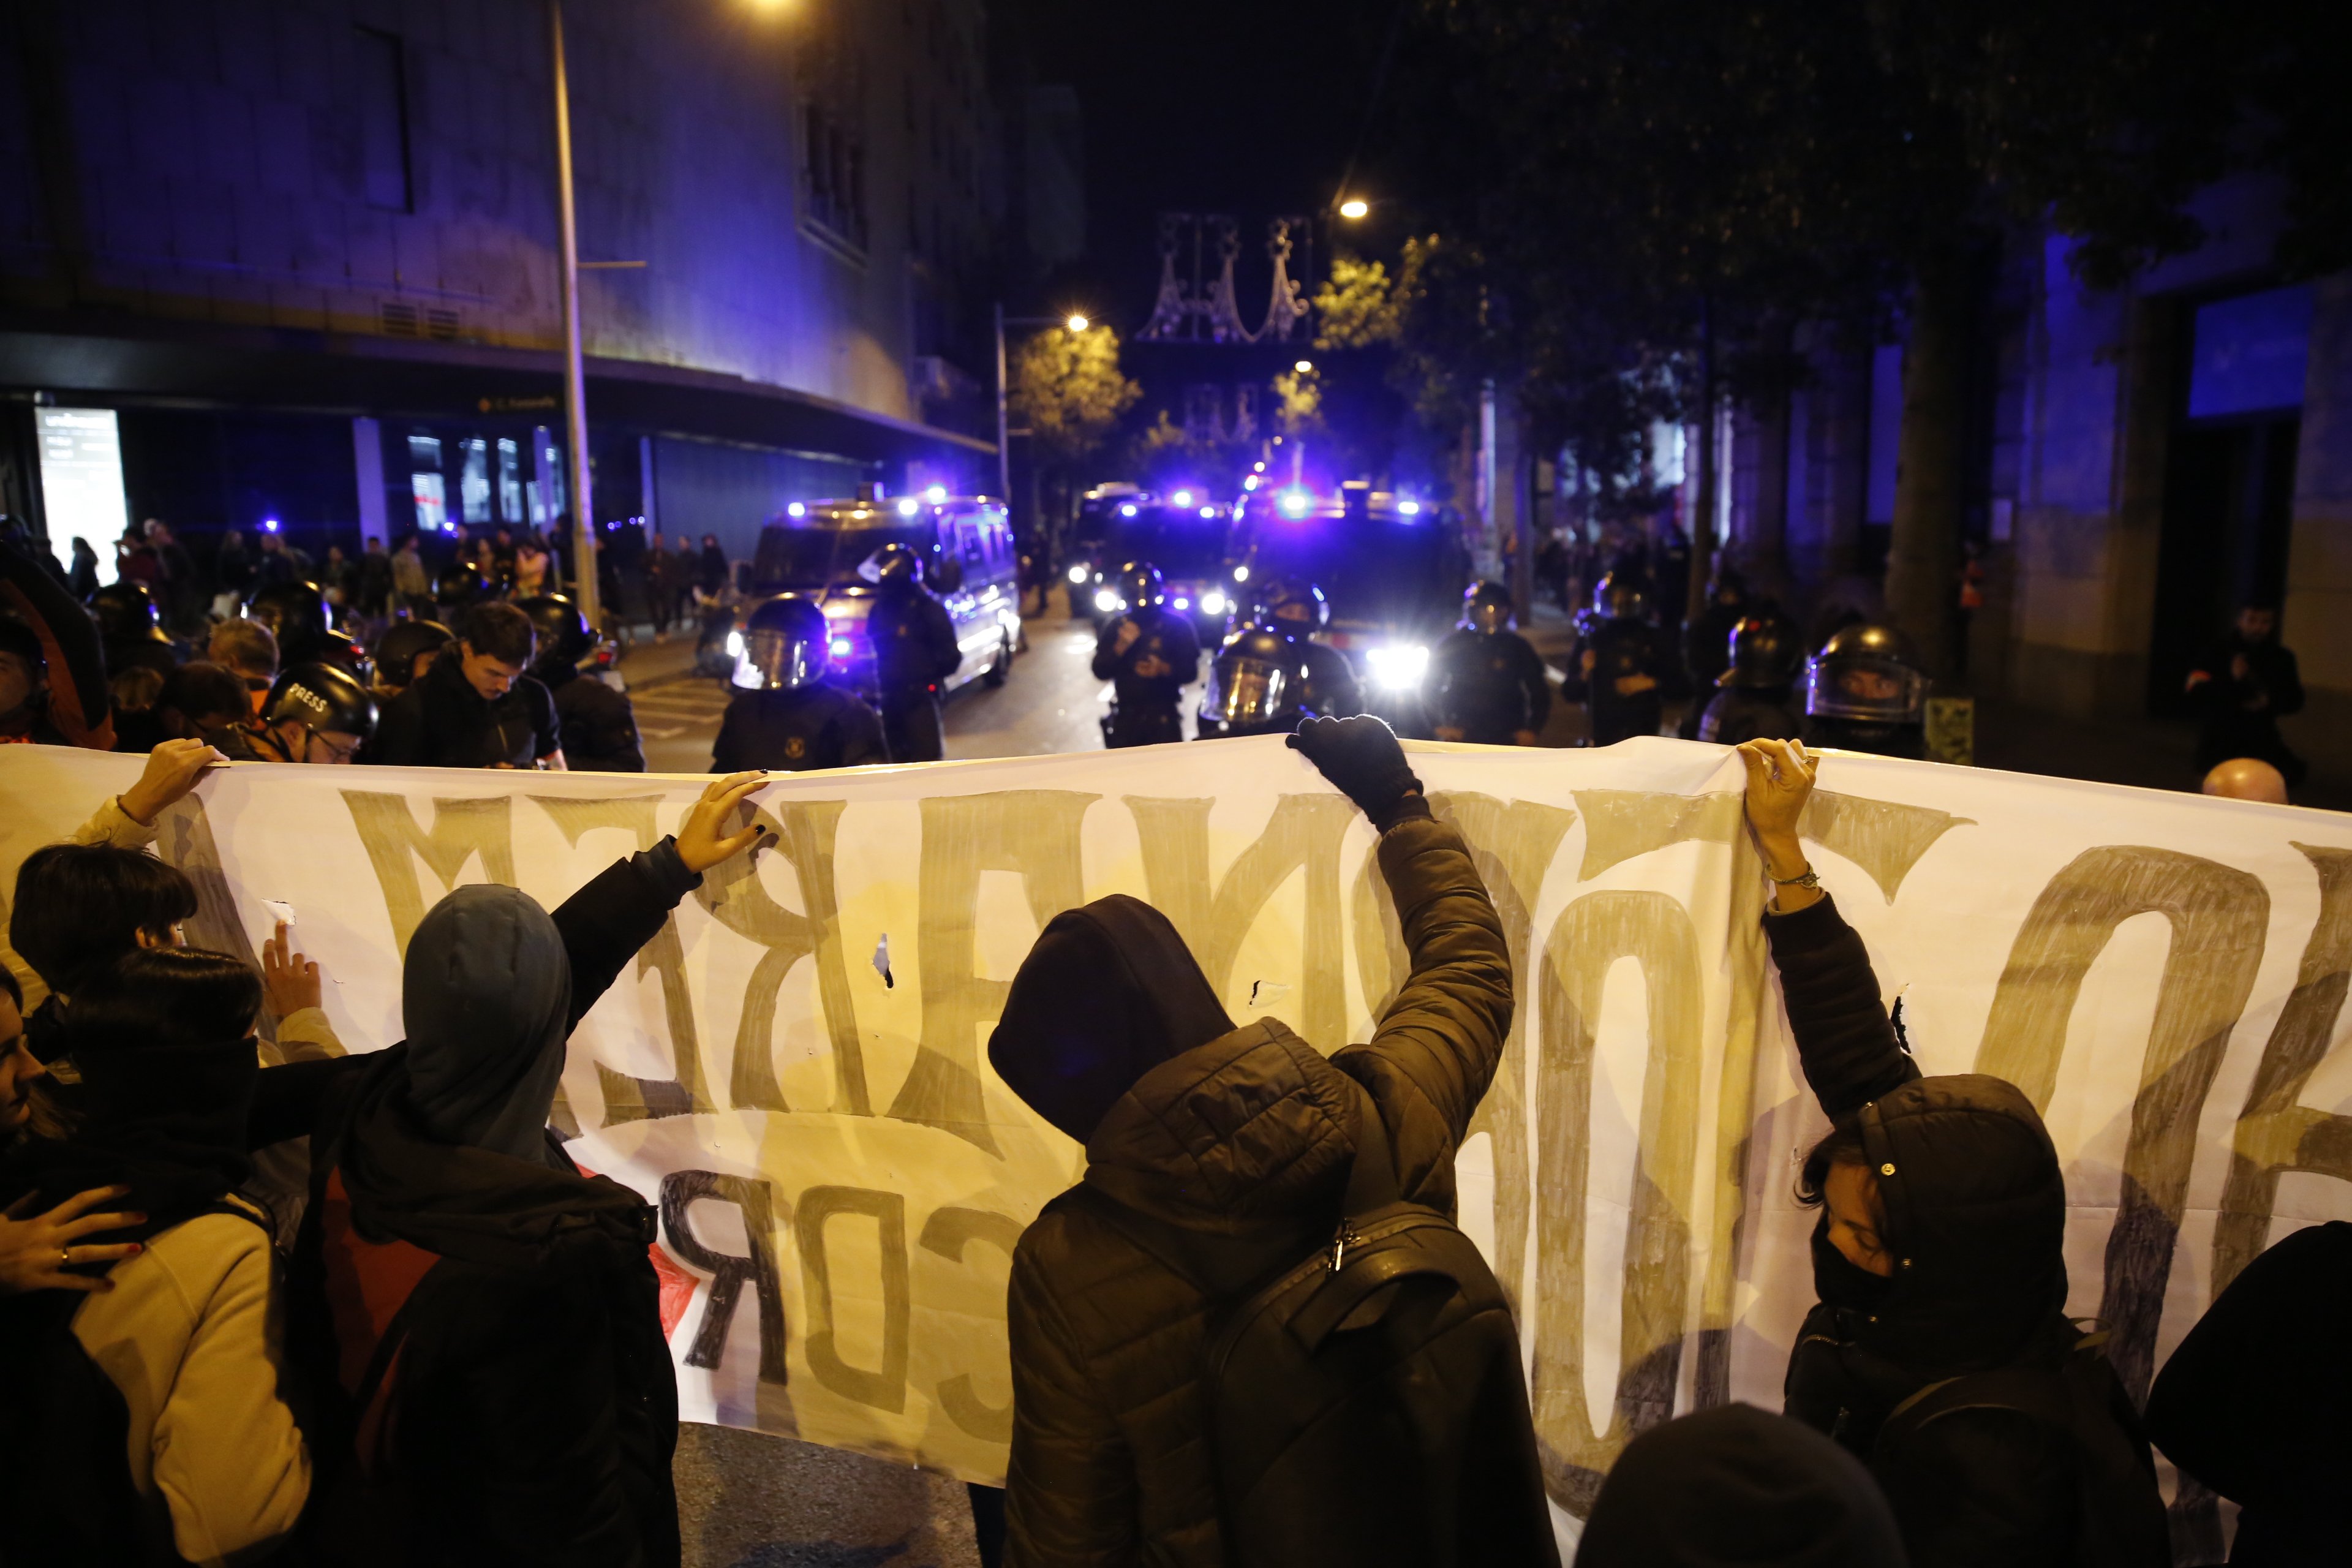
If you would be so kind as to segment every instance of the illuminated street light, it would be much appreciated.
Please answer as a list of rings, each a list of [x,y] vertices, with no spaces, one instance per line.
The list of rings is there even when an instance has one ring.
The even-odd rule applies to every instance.
[[[1089,319],[1083,314],[1075,313],[1066,318],[1067,330],[1074,333],[1083,333],[1089,328]]]
[[[1310,374],[1314,371],[1313,362],[1304,359],[1296,362],[1294,367],[1295,372],[1302,374]]]
[[[934,484],[927,488],[924,499],[935,505],[944,503],[948,499],[948,492],[945,485]]]
[[[1341,203],[1339,211],[1342,217],[1350,220],[1360,220],[1369,214],[1369,203],[1360,198],[1350,198]]]

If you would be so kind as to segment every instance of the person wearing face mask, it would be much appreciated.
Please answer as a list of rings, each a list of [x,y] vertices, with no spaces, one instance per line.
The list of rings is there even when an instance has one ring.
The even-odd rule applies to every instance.
[[[1746,818],[1774,892],[1764,927],[1805,1078],[1831,1124],[1802,1162],[1799,1198],[1822,1212],[1811,1243],[1818,1302],[1801,1329],[1785,1381],[1786,1414],[1834,1437],[1866,1464],[1887,1495],[1914,1566],[2169,1564],[2171,1548],[2152,1460],[2131,1405],[2098,1345],[2065,1317],[2065,1187],[2058,1157],[2035,1107],[2015,1085],[1979,1073],[1924,1077],[1884,1010],[1867,952],[1808,866],[1796,826],[1813,785],[1817,761],[1793,742],[1759,739],[1737,748],[1747,768]]]
[[[493,884],[460,887],[426,912],[405,949],[401,996],[404,1037],[330,1093],[312,1134],[310,1197],[292,1264],[289,1337],[318,1397],[321,1500],[311,1528],[324,1560],[448,1563],[677,1564],[681,1554],[670,1466],[677,1429],[676,1392],[651,1258],[656,1216],[632,1189],[576,1167],[551,1126],[570,1032],[704,876],[758,841],[759,826],[729,827],[766,775],[751,772],[712,782],[672,837],[607,868],[551,914],[522,891]],[[747,861],[724,875],[756,876]]]

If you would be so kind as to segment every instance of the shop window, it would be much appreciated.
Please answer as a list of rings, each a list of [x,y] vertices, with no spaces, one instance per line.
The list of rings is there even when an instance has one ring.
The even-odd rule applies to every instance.
[[[519,443],[512,438],[501,437],[497,441],[499,512],[501,521],[513,525],[526,521]]]
[[[463,457],[460,481],[460,495],[463,519],[467,525],[486,524],[491,521],[491,492],[486,440],[477,437],[462,443]]]

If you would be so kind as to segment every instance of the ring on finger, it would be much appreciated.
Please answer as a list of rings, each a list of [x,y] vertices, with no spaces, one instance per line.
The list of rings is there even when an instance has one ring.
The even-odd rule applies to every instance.
[[[60,1250],[60,1262],[62,1267],[70,1267],[72,1262],[70,1247],[62,1247]]]

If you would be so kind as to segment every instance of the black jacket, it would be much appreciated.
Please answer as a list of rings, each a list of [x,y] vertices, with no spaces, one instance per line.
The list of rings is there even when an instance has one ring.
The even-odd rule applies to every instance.
[[[2231,1564],[2301,1564],[2341,1561],[2352,1541],[2352,1352],[2346,1335],[2347,1307],[2352,1307],[2352,1226],[2337,1221],[2298,1230],[2257,1258],[2220,1294],[2157,1375],[2148,1398],[2147,1419],[2155,1441],[2180,1469],[2242,1507]]]
[[[714,745],[712,772],[722,774],[752,769],[797,772],[887,763],[889,759],[878,714],[857,696],[822,683],[794,690],[737,692],[729,704]]]
[[[2278,765],[2293,784],[2300,781],[2305,764],[2285,746],[2277,720],[2299,712],[2305,702],[2295,655],[2272,638],[2251,644],[2233,634],[2195,668],[2209,678],[2190,693],[2201,708],[2202,724],[2196,765],[2204,770],[2234,757],[2255,757]],[[2242,655],[2247,660],[2248,671],[2242,679],[2232,673],[2234,659]]]
[[[671,1466],[677,1421],[674,1379],[651,1255],[656,1215],[634,1192],[608,1179],[433,1140],[397,1091],[404,1045],[392,1047],[332,1091],[314,1142],[313,1192],[289,1275],[289,1344],[326,1407],[312,1434],[320,1472],[305,1532],[324,1563],[604,1564],[655,1568],[680,1561]],[[667,841],[607,868],[551,913],[572,967],[567,1030],[593,1005],[698,881]],[[401,1257],[438,1258],[401,1306],[383,1421],[371,1429],[352,1398],[383,1337],[355,1306]]]
[[[1509,745],[1519,730],[1541,731],[1549,717],[1551,698],[1543,663],[1528,640],[1515,633],[1486,634],[1461,627],[1442,641],[1433,656],[1429,689],[1436,723],[1462,730],[1467,742]]]
[[[877,681],[886,700],[898,694],[918,695],[950,679],[961,666],[961,653],[950,616],[938,599],[919,588],[885,589],[876,596],[866,626],[874,649]]]
[[[1164,710],[1173,713],[1180,702],[1181,688],[1197,678],[1200,647],[1191,618],[1150,606],[1108,622],[1099,636],[1092,668],[1095,678],[1114,682],[1115,699],[1123,714],[1131,710]],[[1147,658],[1157,658],[1171,668],[1166,675],[1145,676],[1135,673],[1135,667]],[[1131,622],[1140,635],[1124,653],[1116,650],[1118,627]]]
[[[366,748],[367,760],[380,764],[478,768],[503,763],[525,769],[562,749],[554,700],[545,686],[525,674],[495,701],[484,700],[467,679],[454,648],[384,708],[376,733]]]
[[[1672,674],[1664,634],[1648,623],[1622,616],[1595,620],[1583,649],[1594,661],[1586,676],[1586,699],[1592,727],[1592,743],[1598,746],[1641,735],[1657,734],[1663,711],[1663,694],[1660,686],[1628,695],[1616,690],[1616,679],[1643,675],[1662,683]]]
[[[1803,732],[1802,718],[1790,701],[1790,689],[1786,687],[1772,689],[1725,688],[1717,690],[1707,703],[1696,726],[1696,740],[1733,746],[1756,739],[1800,740]]]
[[[647,769],[630,698],[599,679],[581,675],[575,668],[553,672],[555,679],[548,683],[554,705],[562,751],[569,769],[588,771],[641,773]]]
[[[1836,1437],[1868,1463],[1895,1510],[1915,1568],[2074,1563],[2084,1484],[2080,1434],[2009,1408],[1969,1408],[1881,1438],[1890,1414],[1916,1393],[1947,1378],[2019,1366],[2056,1374],[2081,1337],[2063,1316],[2065,1191],[2060,1163],[2038,1113],[2014,1085],[1979,1074],[1923,1078],[1889,1022],[1864,942],[1827,900],[1765,923],[1805,1078],[1828,1115],[1858,1118],[1887,1210],[1887,1242],[1901,1261],[1891,1279],[1869,1274],[1844,1260],[1827,1241],[1826,1216],[1813,1233],[1817,1303],[1803,1323],[1786,1378],[1787,1413]],[[2124,1500],[2117,1530],[2164,1530],[2155,1477],[2137,1433],[2093,1433],[2093,1436],[2135,1444],[2145,1469],[2145,1490]]]
[[[1298,645],[1307,677],[1298,705],[1310,713],[1334,717],[1350,717],[1364,711],[1360,683],[1346,656],[1334,648],[1301,638]]]

